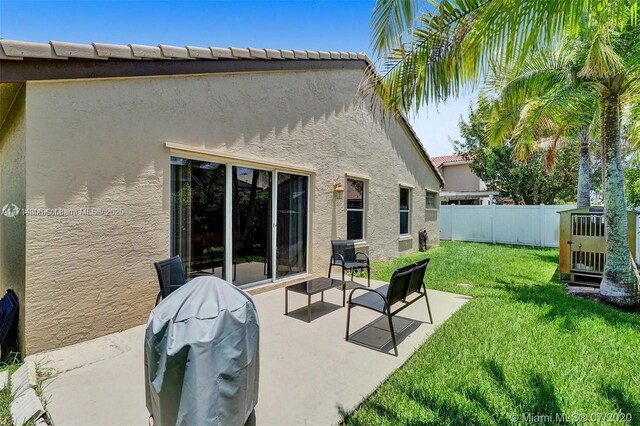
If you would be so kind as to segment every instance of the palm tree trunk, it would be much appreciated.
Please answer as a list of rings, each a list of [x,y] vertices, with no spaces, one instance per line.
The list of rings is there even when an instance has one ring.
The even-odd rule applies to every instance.
[[[632,268],[627,229],[628,222],[624,192],[623,174],[621,154],[619,95],[614,92],[609,92],[601,98],[602,107],[601,116],[601,140],[603,145],[605,165],[604,199],[605,221],[606,251],[606,261],[599,293],[609,302],[623,306],[629,306],[637,303],[637,281]]]
[[[590,201],[591,187],[590,183],[591,163],[589,148],[590,142],[589,134],[587,129],[583,129],[580,133],[581,143],[580,147],[579,164],[578,184],[577,201],[577,207],[580,208],[590,206]]]

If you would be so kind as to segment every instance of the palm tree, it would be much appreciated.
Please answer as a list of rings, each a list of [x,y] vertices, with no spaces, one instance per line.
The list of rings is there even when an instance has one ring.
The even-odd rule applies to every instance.
[[[367,84],[373,89],[373,107],[379,99],[386,111],[408,111],[428,103],[440,102],[480,83],[494,65],[524,64],[530,53],[541,46],[554,46],[560,38],[581,36],[588,41],[587,54],[579,76],[589,80],[598,94],[600,107],[600,140],[603,148],[605,224],[606,230],[606,263],[600,290],[605,299],[620,305],[636,304],[638,296],[638,280],[633,271],[627,236],[627,221],[622,172],[620,125],[621,96],[639,94],[640,54],[640,40],[637,29],[640,0],[523,0],[516,2],[509,0],[444,0],[431,6],[410,0],[377,0],[373,13],[372,32],[374,50],[385,59],[384,75],[380,77],[372,68],[368,74]]]
[[[591,84],[577,75],[581,67],[579,61],[584,43],[564,42],[550,50],[540,49],[533,52],[524,63],[515,63],[505,67],[494,67],[486,80],[480,98],[480,109],[489,117],[485,136],[490,144],[512,143],[521,158],[526,160],[533,150],[546,150],[547,169],[553,170],[557,148],[572,139],[579,139],[579,168],[577,194],[577,207],[586,207],[590,205],[591,185],[591,170],[590,147],[593,143],[591,136],[597,127],[598,111],[598,97]]]

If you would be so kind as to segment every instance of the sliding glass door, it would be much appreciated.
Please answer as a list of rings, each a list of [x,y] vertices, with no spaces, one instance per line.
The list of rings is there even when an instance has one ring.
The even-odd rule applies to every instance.
[[[272,172],[250,168],[232,166],[232,242],[233,284],[242,285],[263,281],[272,278],[270,263],[271,263],[272,195]]]
[[[187,273],[198,272],[210,272],[219,277],[224,277],[225,253],[225,194],[226,166],[223,164],[173,157],[171,157],[171,255],[180,255]]]
[[[297,174],[175,157],[171,157],[171,256],[180,255],[187,273],[198,272],[210,272],[236,285],[241,286],[271,281],[307,271],[307,259],[309,207],[309,177]]]
[[[308,210],[308,177],[288,173],[278,172],[277,213],[276,262],[276,277],[279,278],[290,275],[305,272],[307,263],[307,232]]]

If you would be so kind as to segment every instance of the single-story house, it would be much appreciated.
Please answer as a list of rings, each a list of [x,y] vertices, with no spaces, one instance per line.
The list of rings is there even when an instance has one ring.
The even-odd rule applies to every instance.
[[[332,239],[349,237],[376,262],[418,249],[418,230],[427,229],[429,246],[439,244],[437,195],[444,181],[404,116],[383,119],[370,109],[358,91],[369,61],[362,53],[292,50],[63,43],[40,43],[0,40],[0,206],[4,207],[0,222],[0,285],[17,290],[21,305],[19,335],[22,352],[29,354],[86,340],[145,323],[159,287],[152,262],[180,254],[187,271],[209,271],[241,287],[279,287],[309,274],[327,274]]]
[[[443,156],[433,157],[432,161],[440,173],[444,180],[445,184],[440,193],[440,203],[444,205],[487,205],[492,204],[494,196],[500,195],[498,191],[492,191],[487,189],[486,183],[475,174],[469,166],[471,162],[459,155],[452,154]]]

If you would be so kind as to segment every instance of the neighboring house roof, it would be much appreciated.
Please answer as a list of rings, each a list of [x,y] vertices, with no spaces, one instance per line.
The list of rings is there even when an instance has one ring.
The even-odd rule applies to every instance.
[[[463,163],[467,163],[469,162],[459,155],[453,154],[449,155],[434,157],[431,158],[431,159],[437,169],[444,165],[450,163],[455,163],[459,164]]]
[[[259,48],[175,46],[163,44],[155,46],[135,44],[122,45],[103,43],[86,44],[54,41],[43,43],[0,39],[0,59],[3,63],[0,73],[0,83],[16,83],[32,80],[48,80],[59,79],[125,77],[155,75],[180,75],[204,73],[255,71],[272,71],[333,68],[360,68],[373,65],[365,53],[359,52],[274,49]],[[395,115],[403,126],[443,187],[444,179],[428,154],[405,116],[399,113]],[[41,60],[37,67],[24,65],[32,60]]]

